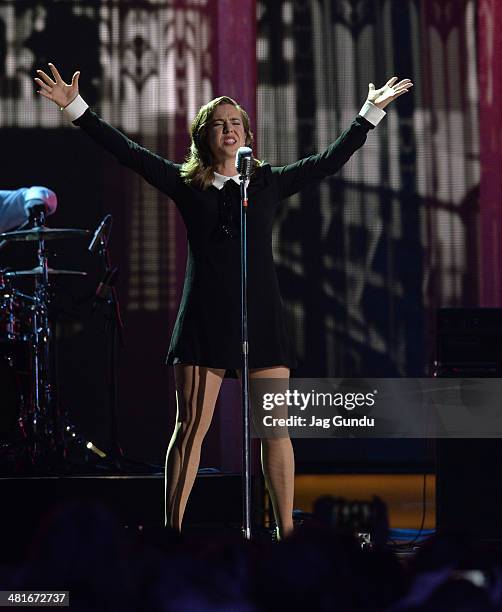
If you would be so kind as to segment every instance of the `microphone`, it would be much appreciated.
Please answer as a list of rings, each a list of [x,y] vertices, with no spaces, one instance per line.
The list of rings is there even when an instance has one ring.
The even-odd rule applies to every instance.
[[[236,157],[235,166],[237,171],[242,179],[248,180],[250,177],[253,160],[252,157],[252,149],[249,147],[240,147],[237,152]]]
[[[88,251],[92,253],[95,252],[101,241],[103,234],[108,223],[111,223],[113,217],[109,214],[107,214],[102,221],[96,230],[92,239],[88,247]]]

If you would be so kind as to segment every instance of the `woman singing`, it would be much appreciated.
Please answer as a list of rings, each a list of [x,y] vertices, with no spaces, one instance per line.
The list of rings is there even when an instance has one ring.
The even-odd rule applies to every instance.
[[[180,530],[186,505],[198,469],[202,441],[209,427],[222,380],[227,370],[239,371],[241,365],[239,209],[240,197],[234,161],[238,147],[251,145],[253,138],[247,113],[233,100],[227,97],[215,98],[200,109],[191,126],[191,145],[186,161],[180,165],[165,159],[138,145],[97,116],[79,95],[78,83],[80,72],[75,73],[70,84],[65,83],[54,65],[49,64],[52,77],[38,69],[39,93],[63,109],[67,117],[126,166],[134,170],[176,203],[187,229],[188,257],[183,294],[166,362],[174,366],[177,407],[176,423],[166,456],[166,524]],[[394,76],[379,90],[370,83],[367,101],[348,129],[323,152],[282,167],[256,162],[249,184],[248,235],[248,314],[250,378],[288,378],[295,361],[285,323],[272,252],[272,225],[280,201],[338,171],[365,141],[367,134],[385,114],[382,109],[413,86],[409,79],[399,81]],[[287,535],[293,528],[294,458],[290,438],[262,439],[261,454],[264,477],[271,499],[280,537]]]

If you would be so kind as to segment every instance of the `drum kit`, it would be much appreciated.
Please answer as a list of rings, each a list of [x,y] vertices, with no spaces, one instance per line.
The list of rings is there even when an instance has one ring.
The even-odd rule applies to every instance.
[[[21,469],[47,470],[54,465],[64,463],[70,444],[83,441],[68,419],[68,415],[59,409],[55,391],[55,383],[53,375],[53,355],[54,335],[53,324],[50,317],[51,279],[59,277],[78,277],[87,275],[82,271],[50,268],[46,241],[83,238],[90,234],[89,230],[50,228],[44,225],[44,214],[34,219],[34,227],[0,234],[0,239],[5,245],[14,242],[28,242],[36,245],[37,249],[35,268],[20,270],[0,270],[0,471],[7,465],[12,466],[21,465]],[[17,279],[33,279],[33,290],[31,294],[21,291],[14,286]],[[101,457],[106,455],[91,443],[86,442],[85,447]],[[99,237],[95,234],[93,242],[97,240],[106,251],[106,240],[102,231]]]

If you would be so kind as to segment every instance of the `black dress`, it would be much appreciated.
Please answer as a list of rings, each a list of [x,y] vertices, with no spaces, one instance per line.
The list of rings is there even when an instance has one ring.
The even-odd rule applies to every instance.
[[[216,368],[236,369],[241,367],[239,201],[239,186],[231,179],[220,190],[213,186],[205,190],[185,183],[180,174],[180,166],[157,155],[133,142],[88,109],[75,123],[97,142],[115,156],[120,163],[134,170],[176,203],[187,229],[188,256],[184,288],[167,358],[167,364],[185,363]],[[285,319],[272,253],[272,226],[280,201],[336,172],[366,140],[366,134],[374,126],[358,115],[348,129],[322,153],[308,157],[290,165],[275,168],[265,164],[256,168],[251,178],[248,190],[249,201],[248,218],[248,307],[249,367],[254,368],[283,365],[292,368],[296,362]]]

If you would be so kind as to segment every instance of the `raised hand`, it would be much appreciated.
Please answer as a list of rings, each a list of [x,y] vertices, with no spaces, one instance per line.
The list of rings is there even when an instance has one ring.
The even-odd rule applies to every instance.
[[[413,85],[410,79],[403,79],[397,83],[398,77],[393,77],[382,87],[376,90],[373,83],[369,83],[369,90],[367,100],[371,102],[381,109],[383,109],[391,102],[408,91]]]
[[[80,74],[79,70],[74,73],[70,84],[65,83],[57,69],[52,63],[48,63],[49,67],[52,74],[52,78],[42,70],[37,70],[38,78],[33,79],[41,87],[37,92],[46,98],[54,102],[61,107],[65,107],[78,96],[79,92],[78,81]]]

